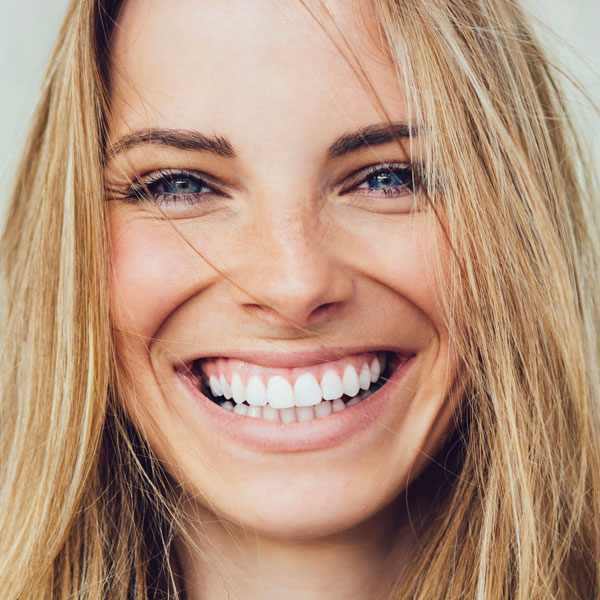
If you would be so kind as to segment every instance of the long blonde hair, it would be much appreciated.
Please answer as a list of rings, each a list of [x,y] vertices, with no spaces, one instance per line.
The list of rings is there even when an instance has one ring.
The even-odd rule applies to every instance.
[[[407,89],[411,112],[426,140],[424,178],[430,206],[447,237],[451,251],[437,257],[450,265],[451,282],[441,299],[465,375],[463,407],[456,424],[457,457],[438,509],[427,517],[424,534],[413,560],[401,572],[392,598],[437,599],[586,599],[600,596],[600,476],[598,250],[594,188],[554,74],[518,5],[512,0],[375,0],[382,34]],[[161,468],[121,412],[109,317],[107,247],[102,170],[107,107],[108,42],[120,1],[73,0],[63,26],[17,177],[1,241],[2,315],[0,434],[0,587],[4,598],[151,598],[176,595],[169,563],[172,516],[166,500],[168,493]]]

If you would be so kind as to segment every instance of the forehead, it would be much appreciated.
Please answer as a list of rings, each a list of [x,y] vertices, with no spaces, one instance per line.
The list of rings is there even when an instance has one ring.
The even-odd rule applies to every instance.
[[[112,117],[110,138],[114,139],[133,129],[149,126],[192,129],[226,136],[249,150],[269,138],[293,140],[301,149],[310,141],[327,143],[341,131],[384,120],[405,119],[405,103],[395,70],[381,40],[370,1],[301,2],[297,0],[129,0],[120,15],[112,46],[111,95]],[[377,91],[376,100],[371,88]]]

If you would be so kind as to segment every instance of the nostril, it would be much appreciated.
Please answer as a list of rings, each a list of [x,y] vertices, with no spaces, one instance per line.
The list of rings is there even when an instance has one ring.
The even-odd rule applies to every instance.
[[[315,325],[332,317],[332,315],[339,303],[335,302],[331,302],[321,304],[307,313],[294,312],[290,310],[285,310],[281,311],[274,307],[257,303],[249,303],[243,304],[244,311],[254,318],[273,323],[280,326],[283,324],[296,327],[305,327]]]
[[[324,303],[314,309],[309,315],[307,319],[307,324],[312,324],[319,321],[324,320],[330,317],[339,303],[333,302]]]

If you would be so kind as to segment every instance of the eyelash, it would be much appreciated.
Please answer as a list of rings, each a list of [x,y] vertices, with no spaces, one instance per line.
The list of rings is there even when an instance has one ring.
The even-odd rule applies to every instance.
[[[126,196],[131,201],[152,200],[161,205],[180,203],[192,205],[214,196],[227,196],[227,194],[200,172],[183,169],[160,169],[149,174],[129,186]],[[402,163],[380,163],[356,171],[347,177],[347,181],[340,190],[341,194],[349,194],[354,192],[360,195],[380,197],[398,197],[414,193],[418,180],[412,167]],[[160,186],[173,185],[178,179],[187,182],[200,189],[205,188],[211,191],[182,193],[159,191]],[[400,185],[385,187],[360,187],[370,179],[377,176],[386,176],[399,178],[404,182]]]

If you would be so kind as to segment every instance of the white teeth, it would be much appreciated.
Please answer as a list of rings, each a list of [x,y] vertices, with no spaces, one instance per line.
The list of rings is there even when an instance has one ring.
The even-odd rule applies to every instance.
[[[360,389],[359,378],[356,372],[356,370],[352,365],[348,365],[345,369],[342,380],[344,394],[350,397],[353,397],[357,395]]]
[[[232,396],[236,404],[239,404],[245,401],[246,397],[245,387],[244,386],[240,376],[236,373],[232,376],[231,384],[231,388]]]
[[[220,406],[228,411],[232,411],[237,414],[243,416],[287,424],[298,422],[305,422],[326,417],[334,413],[336,413],[358,404],[363,400],[363,394],[369,395],[362,391],[359,395],[345,402],[340,397],[332,401],[323,401],[314,407],[310,406],[300,407],[288,407],[281,409],[274,408],[268,404],[264,406],[248,406],[244,404],[235,405],[229,401],[223,402]]]
[[[229,401],[223,402],[220,406],[226,410],[231,411],[239,415],[254,418],[287,424],[299,422],[307,422],[316,419],[323,418],[356,405],[364,399],[362,391],[359,395],[345,402],[340,398],[330,401],[323,401],[314,407],[310,406],[300,407],[289,407],[278,409],[273,407],[268,404],[264,406],[249,406],[245,404],[239,404],[235,405]]]
[[[281,409],[286,408],[293,407],[295,402],[294,393],[291,384],[282,376],[277,375],[270,378],[267,387],[267,401],[272,407]],[[282,422],[283,420],[283,413],[282,415]]]
[[[259,419],[263,417],[263,407],[259,406],[249,406],[247,412],[246,416],[254,418],[259,418]]]
[[[321,418],[330,415],[332,412],[332,403],[329,401],[323,401],[314,407],[315,414],[316,418]]]
[[[232,397],[231,389],[228,382],[223,374],[221,374],[219,378],[219,380],[223,393],[226,399],[231,399]]]
[[[370,368],[370,378],[372,383],[376,382],[379,378],[381,371],[381,369],[379,361],[377,357],[373,359],[373,361]]]
[[[223,374],[209,376],[207,382],[214,397],[224,396],[228,400],[234,401],[220,404],[224,409],[252,417],[287,423],[321,418],[357,404],[368,395],[371,384],[378,381],[386,367],[387,356],[386,352],[378,352],[370,364],[364,364],[358,374],[355,365],[347,364],[341,377],[335,369],[329,368],[323,373],[320,383],[313,373],[305,372],[297,377],[293,387],[286,377],[279,375],[271,376],[266,385],[259,375],[252,375],[245,385],[240,374],[233,372],[230,380]],[[345,396],[346,403],[340,399]]]
[[[263,413],[263,419],[273,421],[280,422],[279,410],[272,407],[268,405],[266,405],[262,407]]]
[[[338,412],[345,409],[346,407],[345,403],[339,398],[335,400],[334,400],[332,404],[332,408],[333,412]]]
[[[324,400],[333,400],[342,396],[344,392],[341,379],[337,373],[333,370],[327,370],[322,377],[321,382],[322,395]]]
[[[292,408],[285,408],[280,411],[280,417],[282,423],[287,424],[292,423],[297,421],[295,408],[291,407]]]
[[[296,414],[298,422],[302,422],[309,421],[315,418],[315,409],[311,406],[304,406],[302,407],[296,407]]]
[[[216,397],[223,395],[223,392],[222,387],[218,378],[213,375],[211,375],[209,379],[209,385],[211,389],[212,394]]]
[[[321,388],[316,378],[310,373],[304,373],[298,377],[294,385],[295,406],[300,407],[305,407],[314,406],[320,403],[322,399]]]
[[[238,404],[233,408],[233,412],[239,415],[245,416],[246,415],[249,408],[246,404]]]
[[[258,376],[254,375],[249,380],[246,387],[246,400],[250,405],[259,406],[264,406],[267,402],[267,391],[262,381]]]
[[[362,368],[359,377],[359,381],[360,387],[364,390],[368,390],[370,386],[371,380],[371,374],[369,366],[365,364]]]

